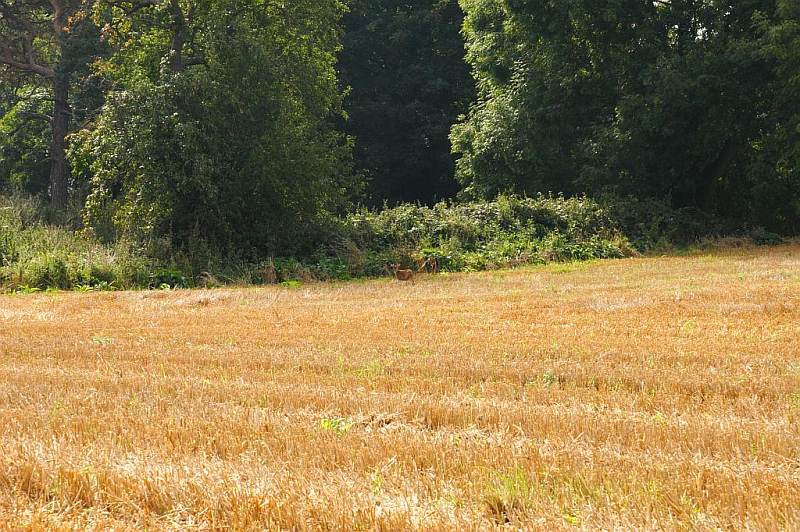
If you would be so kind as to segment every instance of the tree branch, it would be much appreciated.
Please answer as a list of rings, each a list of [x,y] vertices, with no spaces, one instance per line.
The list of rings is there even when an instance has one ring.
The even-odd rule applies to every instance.
[[[9,53],[8,50],[3,50],[0,54],[0,64],[4,64],[18,70],[24,71],[36,74],[49,79],[56,77],[53,69],[36,64],[31,62],[25,63],[14,60]]]
[[[46,121],[48,123],[52,121],[52,117],[43,113],[39,113],[23,111],[19,113],[19,116],[23,118],[34,120]]]

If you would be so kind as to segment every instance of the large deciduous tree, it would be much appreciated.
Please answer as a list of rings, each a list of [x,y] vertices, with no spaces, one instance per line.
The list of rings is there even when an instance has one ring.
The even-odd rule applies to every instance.
[[[52,103],[48,113],[24,111],[19,118],[28,121],[37,120],[46,121],[50,131],[50,140],[48,148],[49,170],[49,195],[52,206],[60,210],[66,205],[70,184],[70,169],[66,158],[67,138],[74,115],[70,103],[71,89],[76,72],[83,69],[100,47],[86,15],[91,5],[90,0],[0,0],[0,77],[4,83],[28,88],[29,96],[40,100],[44,93]],[[34,89],[39,86],[47,88],[45,93]]]
[[[313,246],[325,214],[344,208],[358,183],[351,178],[349,141],[332,126],[341,114],[342,95],[337,86],[335,66],[339,42],[339,22],[345,6],[337,0],[220,0],[108,1],[101,4],[94,17],[115,50],[111,57],[96,67],[115,83],[98,120],[76,140],[72,156],[76,166],[93,178],[87,206],[87,222],[105,237],[125,236],[148,242],[168,240],[180,248],[197,250],[206,246],[221,253],[254,256],[295,253]]]
[[[458,155],[458,178],[470,191],[489,196],[499,191],[587,193],[609,192],[669,198],[675,207],[691,207],[785,227],[789,219],[757,215],[760,196],[793,193],[784,199],[785,206],[797,201],[798,188],[777,177],[781,166],[776,159],[764,160],[770,145],[774,156],[788,147],[777,148],[777,137],[767,132],[791,129],[791,106],[780,107],[775,97],[784,92],[791,78],[781,73],[781,46],[764,44],[765,34],[784,39],[798,19],[789,1],[761,0],[734,1],[730,0],[566,0],[558,2],[530,2],[514,0],[461,0],[467,14],[464,32],[468,41],[468,57],[478,84],[479,96],[466,120],[455,127],[452,136]],[[759,159],[763,173],[755,177],[752,162]],[[791,216],[800,220],[800,208]]]

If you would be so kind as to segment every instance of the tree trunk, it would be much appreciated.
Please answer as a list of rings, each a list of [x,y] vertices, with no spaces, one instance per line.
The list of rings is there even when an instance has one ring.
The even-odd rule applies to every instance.
[[[66,75],[57,72],[53,80],[54,94],[54,104],[52,122],[52,139],[50,151],[51,167],[49,183],[50,201],[53,208],[60,210],[66,207],[68,196],[68,188],[70,173],[66,158],[66,137],[68,133],[70,111],[69,106],[69,81]]]
[[[173,73],[178,73],[184,70],[183,50],[185,43],[185,39],[186,23],[183,11],[177,0],[170,1],[170,12],[172,19],[171,29],[172,33],[169,62],[170,62],[170,68]]]

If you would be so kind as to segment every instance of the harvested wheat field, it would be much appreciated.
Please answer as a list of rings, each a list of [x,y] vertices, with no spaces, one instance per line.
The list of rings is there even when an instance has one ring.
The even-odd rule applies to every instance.
[[[800,528],[800,245],[763,249],[725,250],[680,257],[636,259],[418,279],[415,286],[388,281],[281,288],[87,294],[0,296],[0,521],[10,528],[108,529],[477,529],[492,528]]]

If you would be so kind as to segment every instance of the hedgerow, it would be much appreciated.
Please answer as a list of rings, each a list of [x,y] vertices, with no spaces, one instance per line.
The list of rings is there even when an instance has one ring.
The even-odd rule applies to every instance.
[[[673,211],[661,203],[606,199],[600,202],[586,197],[541,196],[530,198],[503,195],[492,201],[442,203],[432,206],[409,204],[376,210],[362,209],[342,217],[328,219],[324,225],[308,231],[319,236],[314,251],[303,256],[253,258],[251,254],[221,256],[201,242],[196,248],[176,249],[167,241],[145,247],[127,240],[105,245],[85,230],[72,230],[47,224],[36,200],[19,197],[0,198],[0,286],[7,291],[59,289],[103,290],[142,288],[163,288],[340,280],[387,275],[387,264],[439,272],[480,271],[554,262],[620,258],[694,242],[729,231],[724,224],[693,212]],[[780,243],[779,236],[756,229],[749,233],[754,244]]]

